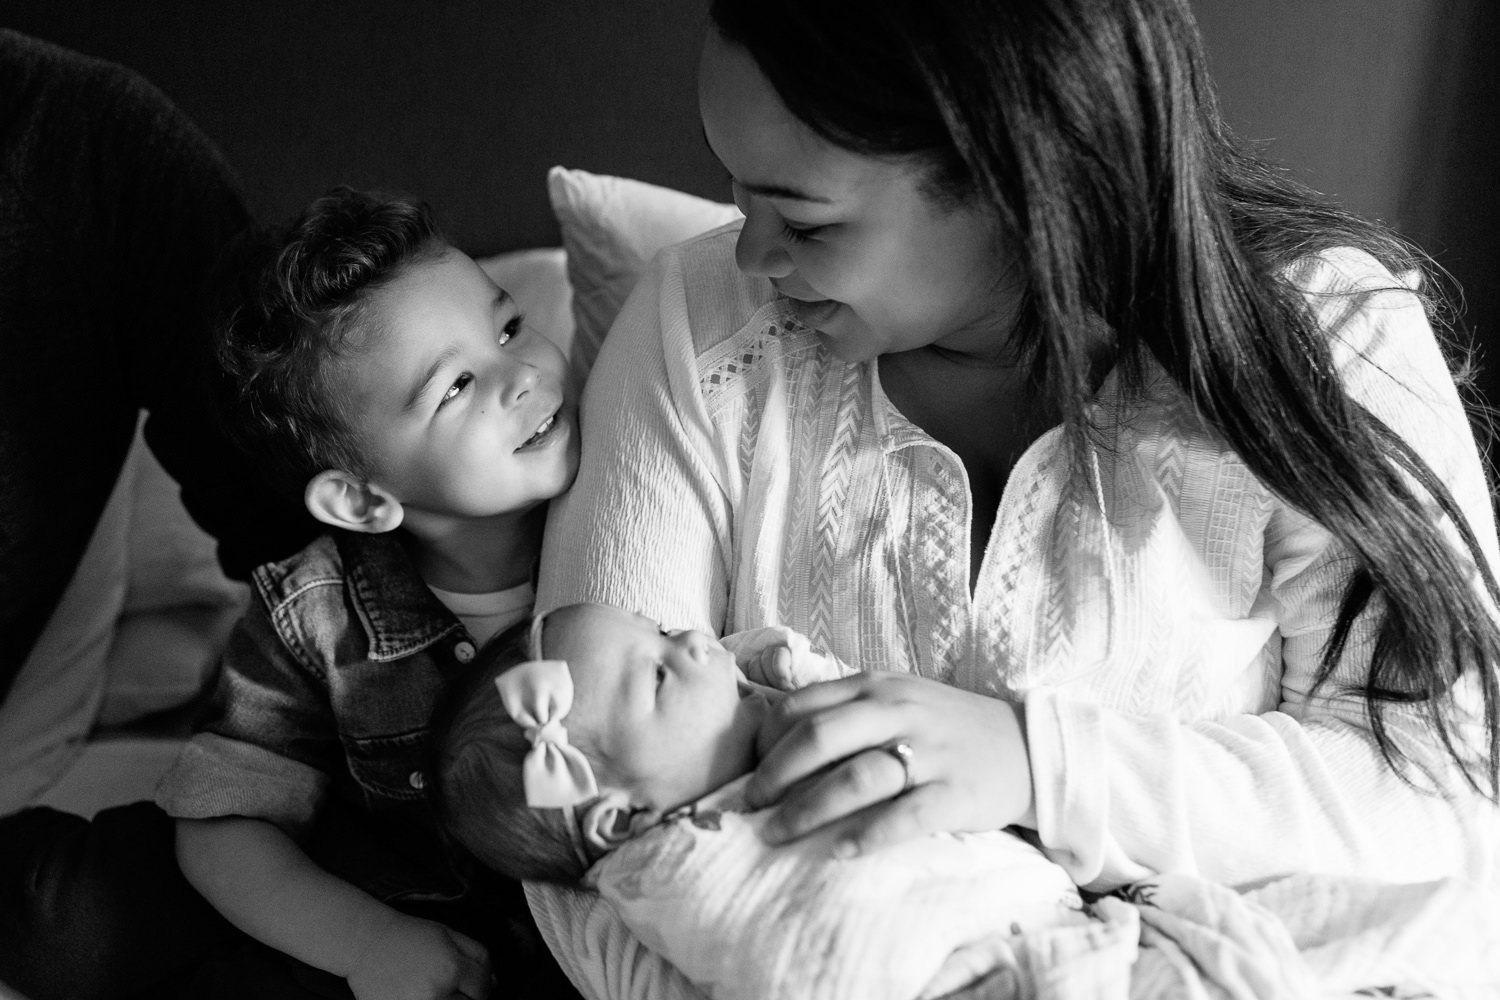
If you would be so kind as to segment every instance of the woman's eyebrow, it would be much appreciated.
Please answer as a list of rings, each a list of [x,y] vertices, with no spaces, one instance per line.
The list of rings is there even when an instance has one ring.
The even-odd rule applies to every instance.
[[[738,181],[741,187],[748,191],[765,197],[822,204],[832,204],[832,199],[823,196],[813,195],[795,188],[774,184],[764,184],[748,181]]]
[[[742,188],[750,192],[765,197],[821,204],[833,204],[833,199],[824,196],[814,195],[797,188],[778,184],[770,184],[744,180],[734,177],[731,173],[731,179]],[[700,133],[705,145],[714,156],[718,158],[709,141],[705,129],[700,126]]]

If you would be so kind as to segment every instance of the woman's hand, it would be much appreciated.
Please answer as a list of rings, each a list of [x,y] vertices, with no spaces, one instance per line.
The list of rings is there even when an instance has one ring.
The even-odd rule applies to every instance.
[[[773,844],[795,839],[831,824],[839,823],[835,853],[852,856],[935,831],[990,831],[1016,823],[1031,826],[1033,801],[1028,755],[1019,706],[908,674],[869,672],[810,686],[789,695],[771,710],[758,740],[764,756],[746,791],[751,806],[777,805],[764,833]],[[891,748],[903,743],[912,749],[907,766]]]

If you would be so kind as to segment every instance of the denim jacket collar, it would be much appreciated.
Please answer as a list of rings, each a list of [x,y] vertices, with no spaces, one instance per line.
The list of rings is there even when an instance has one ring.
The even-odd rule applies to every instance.
[[[418,574],[405,550],[393,534],[369,534],[337,532],[337,543],[347,576],[352,603],[369,641],[369,659],[377,661],[388,661],[408,656],[461,629],[462,625],[432,592]]]

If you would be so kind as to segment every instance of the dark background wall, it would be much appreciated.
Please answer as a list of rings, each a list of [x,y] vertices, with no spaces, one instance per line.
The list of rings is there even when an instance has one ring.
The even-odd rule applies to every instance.
[[[253,212],[279,220],[336,182],[400,190],[426,197],[457,244],[475,255],[559,241],[545,194],[545,171],[554,164],[625,175],[727,197],[721,174],[699,137],[695,90],[696,57],[705,15],[698,0],[0,0],[0,24],[125,64],[141,72],[169,95],[216,140],[242,175]]]
[[[165,90],[217,140],[243,176],[252,211],[277,219],[336,182],[419,193],[433,203],[456,242],[475,255],[558,241],[543,187],[545,170],[555,164],[626,175],[725,199],[724,178],[699,139],[693,83],[704,2],[693,0],[6,0],[0,23],[132,66]],[[1466,323],[1500,360],[1500,198],[1500,99],[1493,59],[1500,8],[1493,0],[1194,0],[1229,120],[1308,182],[1360,212],[1384,219],[1421,241],[1462,282],[1468,301]],[[1500,400],[1500,371],[1482,377],[1491,398]]]
[[[1500,404],[1500,128],[1500,4],[1492,0],[1192,0],[1206,40],[1226,117],[1244,136],[1268,142],[1267,151],[1312,186],[1337,197],[1349,209],[1386,221],[1422,245],[1462,288],[1459,335],[1473,338],[1481,368],[1477,385],[1489,402]]]

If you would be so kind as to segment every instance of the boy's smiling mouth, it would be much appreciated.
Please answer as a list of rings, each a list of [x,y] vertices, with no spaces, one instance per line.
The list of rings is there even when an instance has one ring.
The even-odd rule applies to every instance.
[[[557,423],[558,410],[553,410],[542,422],[533,434],[516,449],[518,451],[528,449],[541,443]]]

